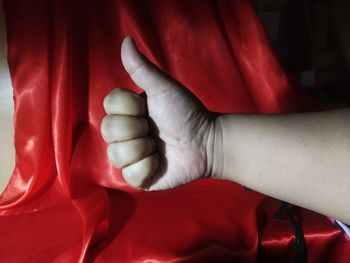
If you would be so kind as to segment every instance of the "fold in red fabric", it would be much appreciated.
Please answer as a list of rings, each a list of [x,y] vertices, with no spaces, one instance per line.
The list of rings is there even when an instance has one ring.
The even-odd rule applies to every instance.
[[[104,115],[102,104],[104,96],[117,87],[125,87],[140,92],[122,67],[120,57],[120,43],[127,34],[133,36],[142,52],[165,71],[188,87],[209,109],[219,112],[254,112],[275,113],[305,111],[317,109],[317,103],[292,84],[276,59],[268,39],[250,1],[211,1],[101,0],[97,1],[69,0],[13,0],[4,2],[8,39],[8,59],[15,97],[15,132],[16,166],[10,181],[0,200],[0,262],[284,262],[289,262],[294,252],[294,233],[287,220],[274,221],[273,216],[279,205],[279,201],[245,189],[232,182],[204,179],[173,190],[146,192],[129,187],[122,178],[120,170],[113,168],[107,159],[106,146],[100,135],[100,123]],[[350,247],[341,233],[325,217],[302,209],[299,215],[306,242],[308,262],[347,262],[350,255]]]

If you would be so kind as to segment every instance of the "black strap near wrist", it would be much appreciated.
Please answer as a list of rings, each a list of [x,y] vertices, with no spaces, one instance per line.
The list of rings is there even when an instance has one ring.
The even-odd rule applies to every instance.
[[[279,220],[288,219],[292,226],[294,232],[295,242],[294,240],[295,246],[295,252],[292,260],[291,263],[306,263],[307,259],[306,255],[307,253],[305,240],[301,225],[300,224],[296,216],[296,211],[300,209],[299,207],[293,205],[293,209],[290,208],[290,204],[286,202],[282,201],[281,200],[281,204],[274,217],[275,220]],[[244,190],[250,191],[252,190],[244,186]]]
[[[292,260],[291,263],[306,263],[306,245],[302,228],[295,215],[295,209],[293,212],[290,208],[290,204],[286,202],[282,202],[280,207],[277,211],[274,217],[275,220],[288,219],[292,226],[294,233],[295,239],[294,244],[295,242],[295,252]],[[299,207],[295,207],[293,208],[299,209]]]

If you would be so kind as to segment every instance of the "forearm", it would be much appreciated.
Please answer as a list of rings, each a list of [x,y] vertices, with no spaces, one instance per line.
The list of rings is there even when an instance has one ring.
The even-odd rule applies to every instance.
[[[315,211],[342,220],[346,223],[350,223],[350,209],[348,203],[350,199],[350,110],[345,110],[313,113],[278,115],[221,115],[218,120],[222,129],[222,157],[223,161],[222,178],[235,181],[257,191],[265,194]]]

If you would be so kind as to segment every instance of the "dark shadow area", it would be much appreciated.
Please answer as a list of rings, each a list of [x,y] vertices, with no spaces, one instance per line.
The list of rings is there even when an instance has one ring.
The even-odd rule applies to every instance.
[[[125,192],[118,190],[114,190],[108,189],[109,205],[109,209],[107,219],[109,223],[109,227],[105,236],[101,240],[90,247],[86,257],[87,262],[93,262],[117,237],[117,236],[121,231],[132,215],[135,209],[135,201],[131,195]]]
[[[350,2],[346,0],[255,0],[256,8],[262,22],[265,27],[268,34],[273,43],[277,55],[282,65],[289,71],[291,75],[304,90],[323,104],[326,109],[334,109],[350,107],[350,36],[349,32],[350,22]]]

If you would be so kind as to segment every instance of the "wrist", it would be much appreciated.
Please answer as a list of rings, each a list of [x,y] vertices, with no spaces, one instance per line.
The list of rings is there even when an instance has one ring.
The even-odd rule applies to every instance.
[[[207,153],[208,171],[209,177],[213,178],[222,179],[223,175],[224,166],[223,145],[223,137],[222,122],[221,115],[217,115],[212,118],[210,128],[208,139],[207,148]]]

